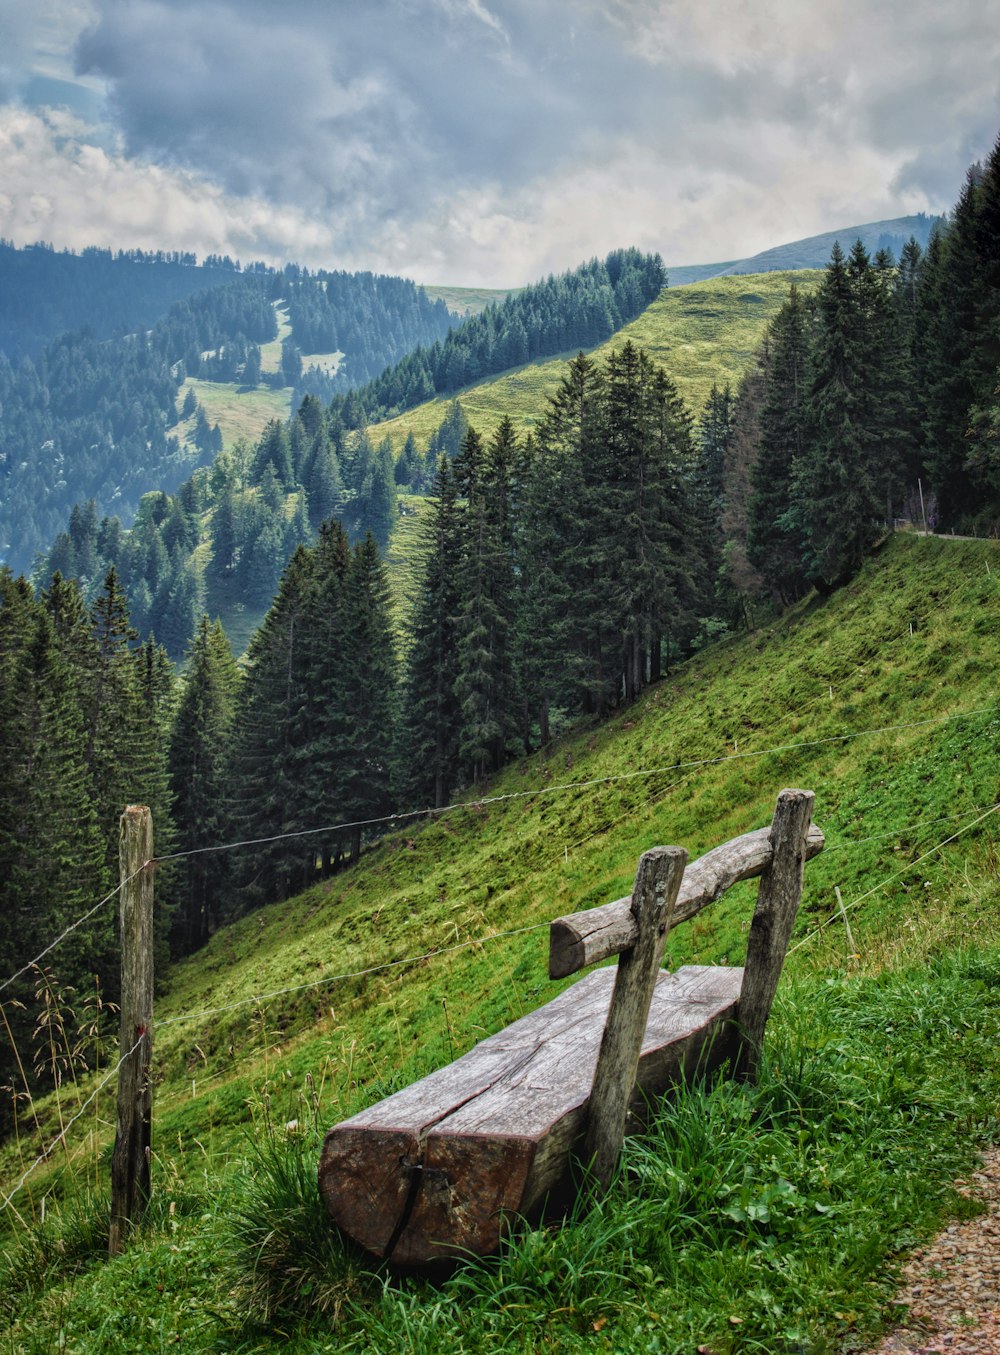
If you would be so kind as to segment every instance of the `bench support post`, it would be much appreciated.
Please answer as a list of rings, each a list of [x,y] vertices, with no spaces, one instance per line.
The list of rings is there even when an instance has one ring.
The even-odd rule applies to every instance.
[[[612,998],[594,1075],[584,1159],[589,1163],[597,1189],[605,1190],[609,1184],[621,1151],[629,1101],[634,1089],[640,1053],[667,932],[687,860],[686,852],[680,847],[657,847],[643,854],[639,863],[630,908],[638,930],[634,945],[620,956]]]
[[[735,1075],[743,1081],[754,1082],[756,1078],[765,1028],[777,987],[802,893],[807,842],[814,799],[813,791],[786,789],[779,793],[770,833],[773,859],[761,877],[756,906],[749,934],[744,977],[739,1008],[741,1042],[736,1061]]]

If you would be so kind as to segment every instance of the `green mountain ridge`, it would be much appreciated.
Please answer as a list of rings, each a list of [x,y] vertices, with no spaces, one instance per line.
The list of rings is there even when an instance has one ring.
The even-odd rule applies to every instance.
[[[728,382],[734,389],[749,365],[767,327],[786,299],[793,282],[803,289],[819,284],[820,271],[765,272],[758,276],[714,278],[666,289],[634,320],[601,345],[587,351],[597,358],[630,340],[665,366],[693,415],[698,416],[713,384],[721,387]],[[373,438],[390,437],[398,453],[410,432],[424,443],[441,423],[453,399],[459,400],[470,423],[486,437],[507,413],[519,428],[532,428],[546,412],[548,398],[556,394],[568,359],[576,355],[570,351],[557,357],[539,360],[461,389],[455,396],[438,397],[370,428]]]
[[[692,855],[767,821],[781,785],[813,788],[828,847],[807,869],[806,891],[768,1048],[780,1051],[796,1039],[801,1011],[825,1010],[836,993],[841,1022],[858,994],[865,1043],[877,1053],[904,1036],[894,1013],[907,986],[930,1011],[932,978],[952,951],[973,938],[983,958],[999,938],[994,806],[1000,777],[1000,718],[995,691],[1000,546],[894,537],[848,587],[821,603],[811,597],[763,630],[707,648],[603,726],[585,727],[472,791],[465,806],[424,823],[405,821],[352,870],[217,933],[203,951],[177,967],[157,1007],[153,1220],[115,1264],[93,1256],[65,1221],[96,1216],[98,1253],[103,1205],[85,1192],[101,1188],[110,1090],[72,1137],[75,1160],[43,1165],[18,1197],[21,1218],[37,1220],[42,1194],[49,1199],[49,1241],[30,1269],[10,1214],[1,1250],[24,1270],[5,1305],[11,1348],[104,1351],[136,1335],[107,1314],[138,1313],[153,1339],[193,1350],[329,1350],[330,1316],[298,1322],[292,1311],[267,1330],[240,1331],[240,1289],[224,1239],[254,1177],[270,1182],[274,1162],[302,1162],[305,1200],[319,1131],[451,1058],[559,990],[545,978],[545,929],[552,917],[626,894],[639,852],[658,842],[682,843]],[[559,1261],[549,1300],[541,1267],[528,1266],[517,1304],[493,1300],[491,1328],[476,1291],[463,1302],[417,1282],[380,1298],[341,1268],[345,1325],[334,1339],[364,1349],[481,1350],[502,1337],[512,1350],[648,1348],[640,1312],[661,1314],[667,1349],[681,1349],[695,1319],[720,1351],[746,1348],[728,1343],[733,1313],[764,1350],[832,1349],[850,1309],[868,1328],[877,1317],[877,1293],[912,1222],[888,1210],[882,1234],[857,1200],[826,1185],[796,1233],[775,1223],[760,1252],[753,1227],[737,1228],[720,1266],[737,1268],[730,1283],[684,1267],[635,1275],[636,1257],[611,1235],[577,1278]],[[806,1162],[834,1149],[809,1148],[812,1122],[875,1096],[876,1071],[840,1086],[831,1060],[857,1060],[835,1024],[782,1067],[812,1061],[811,1101],[794,1113]],[[741,886],[669,938],[669,962],[741,963],[750,886]],[[980,1102],[952,1115],[915,1065],[902,1065],[899,1123],[940,1124],[953,1142],[980,1133]],[[947,1207],[955,1157],[927,1157],[916,1138],[890,1168],[897,1197]],[[256,1195],[266,1232],[253,1267],[263,1285],[281,1232],[302,1267],[305,1219],[290,1221]],[[956,1074],[978,1034],[954,1008],[959,1025],[929,1024],[924,1042],[952,1039],[938,1071]],[[788,1266],[802,1278],[790,1311],[760,1296]],[[544,1244],[545,1233],[525,1245],[570,1248],[589,1235],[580,1220]],[[27,1164],[8,1143],[1,1158],[8,1189]],[[852,913],[853,955],[836,909],[835,884]],[[774,1169],[747,1161],[745,1181],[774,1184]],[[86,1079],[65,1093],[66,1116],[92,1089]],[[737,1293],[753,1256],[759,1291]],[[810,1240],[831,1208],[838,1232]],[[846,1244],[857,1230],[869,1237],[859,1261]],[[832,1288],[813,1294],[823,1253]],[[46,1135],[58,1131],[52,1104],[40,1111]],[[383,1330],[389,1307],[407,1326]],[[253,1119],[261,1149],[246,1142]],[[706,1307],[692,1317],[695,1290]],[[310,1288],[296,1300],[308,1314]]]

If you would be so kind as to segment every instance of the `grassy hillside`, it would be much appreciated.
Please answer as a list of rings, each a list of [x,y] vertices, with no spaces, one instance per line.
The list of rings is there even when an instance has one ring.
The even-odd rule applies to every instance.
[[[431,508],[431,500],[419,496],[401,495],[399,501],[399,515],[385,555],[391,595],[392,618],[397,644],[403,653],[409,646],[410,622],[417,596],[420,578],[422,531],[424,521]]]
[[[424,290],[431,300],[443,300],[450,311],[459,316],[479,314],[490,304],[503,302],[504,298],[521,289],[474,288],[443,285],[424,285]]]
[[[188,387],[192,388],[199,403],[203,406],[210,426],[218,423],[227,448],[240,440],[251,442],[258,440],[268,423],[275,419],[284,420],[290,417],[292,388],[288,386],[275,387],[263,384],[252,388],[236,383],[214,382],[188,378],[178,393],[177,406],[182,406]],[[291,334],[287,306],[279,300],[274,305],[278,327],[277,338],[260,346],[262,375],[271,376],[281,371],[281,342]],[[343,353],[302,354],[304,367],[316,366],[334,374]],[[178,424],[177,431],[182,440],[193,437],[196,415]]]
[[[156,1010],[155,1211],[127,1257],[109,1266],[100,1257],[110,1089],[88,1106],[60,1152],[24,1185],[0,1257],[11,1350],[97,1351],[131,1349],[328,1351],[334,1311],[344,1322],[336,1348],[367,1350],[690,1350],[706,1340],[714,1352],[829,1350],[878,1324],[897,1255],[958,1202],[947,1184],[967,1166],[976,1140],[999,1132],[1000,867],[995,806],[1000,784],[1000,709],[996,704],[1000,547],[898,537],[839,595],[801,605],[766,630],[707,649],[610,722],[561,740],[547,756],[522,760],[479,794],[512,797],[406,825],[349,873],[242,920],[174,971]],[[529,1233],[503,1261],[461,1273],[441,1291],[417,1281],[384,1290],[321,1224],[311,1224],[317,1132],[443,1062],[556,992],[545,976],[546,924],[554,916],[625,894],[640,852],[656,842],[683,843],[692,855],[767,820],[781,785],[811,787],[828,849],[806,869],[806,894],[769,1039],[768,1069],[758,1093],[693,1088],[631,1162],[609,1205],[559,1233]],[[669,938],[669,962],[740,963],[752,895],[744,885]],[[58,1125],[53,1104],[42,1109],[41,1130],[2,1150],[2,1179],[11,1185]],[[63,1090],[63,1120],[86,1102],[92,1078]],[[277,1274],[297,1294],[295,1310],[275,1317]],[[855,952],[836,913],[834,885],[850,907]],[[265,1329],[240,1326],[245,1305],[272,1316]],[[295,1318],[322,1301],[327,1316]]]
[[[597,356],[631,338],[665,366],[693,412],[699,412],[714,382],[737,384],[771,320],[787,296],[792,281],[805,288],[817,284],[820,274],[815,272],[775,272],[752,277],[719,278],[665,291],[644,313],[594,352]],[[568,359],[576,355],[568,353],[556,358],[538,361],[463,390],[457,395],[471,423],[487,436],[507,412],[522,429],[534,426],[545,412],[547,398],[556,393]],[[390,435],[397,452],[411,430],[422,446],[440,424],[452,397],[435,399],[373,428],[373,438]]]
[[[813,286],[819,273],[771,273],[757,278],[725,278],[664,292],[641,316],[607,344],[595,350],[598,355],[629,337],[665,364],[694,412],[698,411],[714,382],[735,384],[747,366],[768,322],[785,299],[791,281]],[[507,412],[523,427],[532,427],[545,412],[547,397],[557,391],[569,354],[526,366],[461,392],[459,397],[470,421],[487,434]],[[211,423],[219,421],[227,446],[239,438],[255,441],[271,419],[287,417],[290,391],[261,387],[252,391],[232,385],[195,381],[191,384]],[[407,620],[416,584],[416,563],[413,553],[423,501],[404,497],[401,502],[405,507],[386,554],[398,636],[404,645]],[[423,445],[444,418],[450,398],[431,401],[371,430],[376,441],[389,434],[398,452],[411,429]],[[211,596],[205,601],[212,615],[220,615],[236,651],[241,652],[260,614],[232,613],[224,596]],[[275,371],[280,363],[280,337],[265,355]],[[193,434],[194,416],[188,421]]]

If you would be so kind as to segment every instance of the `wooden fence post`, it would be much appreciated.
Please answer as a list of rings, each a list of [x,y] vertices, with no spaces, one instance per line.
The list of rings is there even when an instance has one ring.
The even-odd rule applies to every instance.
[[[108,1253],[112,1257],[120,1253],[130,1224],[138,1220],[150,1198],[151,1064],[153,1001],[153,841],[151,812],[146,806],[127,806],[120,820],[121,1025],[116,1137],[112,1159],[112,1193]]]
[[[797,789],[785,789],[779,793],[770,834],[772,861],[761,877],[756,906],[749,934],[744,976],[739,1007],[741,1042],[736,1061],[735,1076],[752,1083],[756,1077],[765,1028],[782,969],[791,933],[801,898],[809,829],[815,796],[813,792]]]
[[[657,847],[643,854],[640,860],[631,901],[631,913],[637,926],[638,936],[630,949],[621,953],[610,1006],[598,1056],[590,1102],[585,1157],[599,1189],[606,1189],[617,1164],[624,1136],[628,1104],[634,1089],[640,1053],[665,941],[687,860],[687,853],[680,847]]]

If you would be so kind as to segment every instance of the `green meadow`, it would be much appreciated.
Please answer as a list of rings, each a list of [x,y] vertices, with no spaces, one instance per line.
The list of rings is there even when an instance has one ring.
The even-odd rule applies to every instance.
[[[892,1283],[906,1252],[943,1221],[969,1208],[951,1185],[1000,1132],[1000,854],[997,843],[1000,737],[997,543],[893,538],[849,586],[822,602],[813,596],[761,630],[709,646],[607,722],[582,727],[474,789],[450,813],[401,821],[355,868],[218,932],[203,951],[171,970],[156,1007],[153,1207],[123,1258],[103,1259],[113,1088],[69,1059],[58,1098],[18,1109],[20,1133],[2,1148],[0,1176],[7,1192],[74,1114],[80,1117],[13,1197],[0,1226],[0,1310],[10,1351],[509,1351],[808,1352],[858,1350],[892,1318]],[[446,1281],[388,1275],[337,1236],[317,1205],[314,1170],[322,1132],[337,1120],[448,1061],[559,990],[546,977],[547,924],[553,917],[627,894],[639,853],[655,843],[681,843],[692,856],[770,819],[776,792],[786,784],[812,788],[827,849],[807,867],[805,895],[771,1025],[759,1087],[699,1079],[680,1091],[645,1137],[631,1141],[609,1198],[558,1227],[515,1227],[501,1257],[461,1266]],[[748,882],[669,937],[668,963],[741,964],[753,894]],[[39,1048],[72,1046],[78,1005],[67,995]],[[835,886],[848,908],[853,946],[836,905]],[[115,1067],[109,1038],[99,1067]]]
[[[809,270],[720,278],[664,290],[652,305],[592,354],[598,357],[629,339],[644,348],[667,369],[693,414],[700,412],[713,384],[736,386],[748,366],[766,328],[786,298],[792,282],[804,290],[816,286],[822,273]],[[376,441],[388,435],[398,453],[411,430],[422,447],[440,424],[453,397],[459,399],[471,424],[487,437],[507,413],[522,430],[534,427],[545,414],[547,399],[557,392],[566,364],[576,353],[570,351],[557,357],[537,361],[462,390],[456,396],[438,398],[371,428]]]

